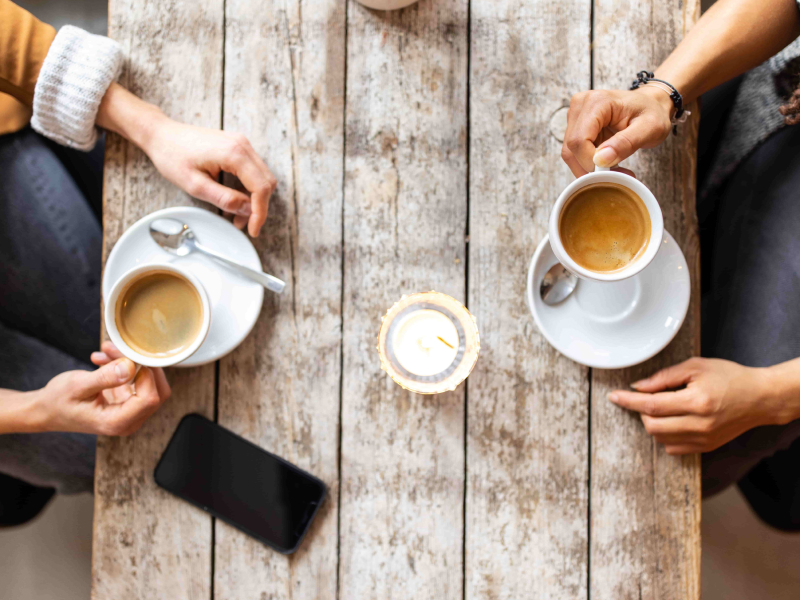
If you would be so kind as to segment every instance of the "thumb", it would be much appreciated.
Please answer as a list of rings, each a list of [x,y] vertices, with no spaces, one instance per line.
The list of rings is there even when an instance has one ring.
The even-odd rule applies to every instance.
[[[94,395],[106,389],[116,387],[128,382],[133,378],[135,371],[135,365],[130,359],[124,358],[120,358],[92,372],[86,372],[79,382],[79,393],[83,396],[87,396]]]
[[[608,168],[616,165],[630,156],[641,148],[652,146],[654,141],[661,136],[661,128],[651,119],[639,118],[631,121],[630,125],[618,132],[599,146],[593,155],[593,161],[596,166]]]
[[[655,373],[648,378],[632,383],[631,387],[637,391],[642,392],[652,393],[668,389],[673,389],[678,388],[689,382],[696,371],[691,360],[688,360],[664,369]]]

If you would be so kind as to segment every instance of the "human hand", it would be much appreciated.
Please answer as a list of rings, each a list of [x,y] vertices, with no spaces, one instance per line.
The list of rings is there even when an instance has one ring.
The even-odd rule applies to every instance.
[[[105,94],[99,108],[96,121],[99,126],[118,133],[138,146],[145,152],[162,175],[171,182],[193,196],[211,203],[234,216],[233,222],[239,229],[247,225],[251,236],[256,237],[266,220],[269,200],[277,185],[276,179],[243,135],[185,124],[168,118],[159,108],[142,100],[118,84],[113,82]],[[246,189],[247,193],[232,189],[216,182],[221,170],[237,176]]]
[[[226,212],[234,215],[233,224],[241,229],[246,225],[251,236],[257,237],[267,218],[269,200],[277,185],[276,179],[245,136],[181,123],[163,116],[152,129],[143,148],[161,174],[167,179],[194,197],[211,203]],[[222,185],[217,180],[221,170],[237,176],[246,189],[247,193]]]
[[[641,413],[641,418],[646,430],[665,446],[668,454],[685,454],[707,452],[715,449],[746,431],[757,426],[779,422],[780,418],[776,413],[777,407],[768,400],[769,387],[766,369],[745,367],[728,360],[693,358],[660,371],[650,377],[630,385],[637,391],[615,390],[608,395],[609,400],[624,408]],[[677,391],[666,391],[685,386]]]
[[[653,86],[645,86],[633,91],[602,90],[581,92],[572,96],[567,118],[568,122],[561,153],[562,158],[577,178],[594,170],[595,165],[602,167],[613,167],[639,149],[655,147],[665,140],[671,130],[672,101],[664,91]]]
[[[92,353],[91,361],[101,367],[95,371],[69,371],[56,376],[42,389],[31,393],[30,417],[37,424],[31,429],[38,431],[66,431],[110,435],[130,435],[139,429],[142,425],[170,395],[171,391],[162,369],[141,368],[134,381],[135,364],[123,357],[111,342],[105,342],[102,346],[103,352]]]

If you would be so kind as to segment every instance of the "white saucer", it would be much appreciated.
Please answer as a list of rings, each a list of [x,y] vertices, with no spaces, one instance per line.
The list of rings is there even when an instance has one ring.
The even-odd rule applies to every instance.
[[[206,210],[193,207],[174,207],[151,213],[134,224],[123,234],[110,253],[104,270],[102,286],[104,300],[116,280],[133,267],[154,262],[169,262],[183,265],[198,277],[207,293],[211,307],[211,323],[207,338],[196,352],[177,367],[189,367],[210,363],[226,355],[239,345],[251,331],[261,311],[264,293],[262,286],[239,275],[204,255],[193,253],[185,257],[174,256],[161,249],[150,236],[149,223],[155,219],[167,217],[174,218],[189,225],[201,243],[248,267],[261,271],[261,262],[255,249],[248,238],[225,219]]]
[[[558,262],[550,247],[548,235],[541,241],[530,263],[527,284],[527,301],[537,326],[549,343],[565,356],[586,366],[605,369],[624,368],[643,362],[661,351],[674,337],[682,324],[687,312],[690,298],[690,282],[687,263],[674,238],[665,230],[661,249],[648,267],[635,276],[619,282],[594,282],[581,279],[572,295],[556,306],[549,306],[542,301],[538,290],[545,273]]]

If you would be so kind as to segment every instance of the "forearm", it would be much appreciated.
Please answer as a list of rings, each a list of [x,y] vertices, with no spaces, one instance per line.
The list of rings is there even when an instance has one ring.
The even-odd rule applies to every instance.
[[[37,402],[35,392],[21,392],[5,389],[0,389],[0,434],[17,433],[28,433],[42,431],[41,411]]]
[[[167,118],[159,108],[139,98],[118,84],[114,83],[107,89],[99,108],[96,122],[98,126],[116,133],[129,140],[146,151],[154,130],[161,122]]]
[[[764,379],[764,396],[762,401],[768,403],[772,417],[771,424],[784,424],[800,419],[800,357],[768,368],[763,369]]]
[[[778,52],[800,35],[800,14],[795,0],[718,0],[702,17],[678,46],[655,72],[656,77],[669,82],[675,86],[682,95],[686,103],[691,102],[706,91],[758,65]]]

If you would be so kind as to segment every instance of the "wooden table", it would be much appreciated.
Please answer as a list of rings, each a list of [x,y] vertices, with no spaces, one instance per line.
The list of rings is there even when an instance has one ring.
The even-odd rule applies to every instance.
[[[279,178],[265,234],[255,242],[265,268],[288,282],[283,296],[267,295],[256,329],[237,350],[214,365],[170,372],[174,396],[137,434],[125,439],[102,438],[98,444],[93,574],[94,599],[505,599],[699,599],[700,525],[699,459],[670,457],[645,433],[639,418],[606,402],[607,391],[699,351],[698,244],[694,206],[696,117],[659,149],[642,153],[629,162],[662,203],[667,228],[680,243],[692,269],[693,299],[688,318],[676,340],[659,356],[640,367],[619,371],[589,370],[562,357],[537,333],[524,299],[527,265],[547,226],[551,203],[572,178],[559,156],[564,114],[572,94],[585,88],[626,87],[638,69],[656,67],[699,16],[699,0],[427,0],[393,14],[369,11],[352,0],[207,0],[150,2],[111,0],[109,30],[130,57],[122,83],[180,120],[245,133]],[[331,492],[300,552],[287,558],[155,487],[152,470],[181,416],[195,410],[323,478]],[[429,398],[404,392],[381,371],[375,348],[380,316],[401,294],[433,289],[465,301],[481,327],[482,353],[471,378],[454,392]],[[104,227],[106,256],[125,228],[154,209],[195,202],[162,179],[139,149],[111,135],[107,147]]]

